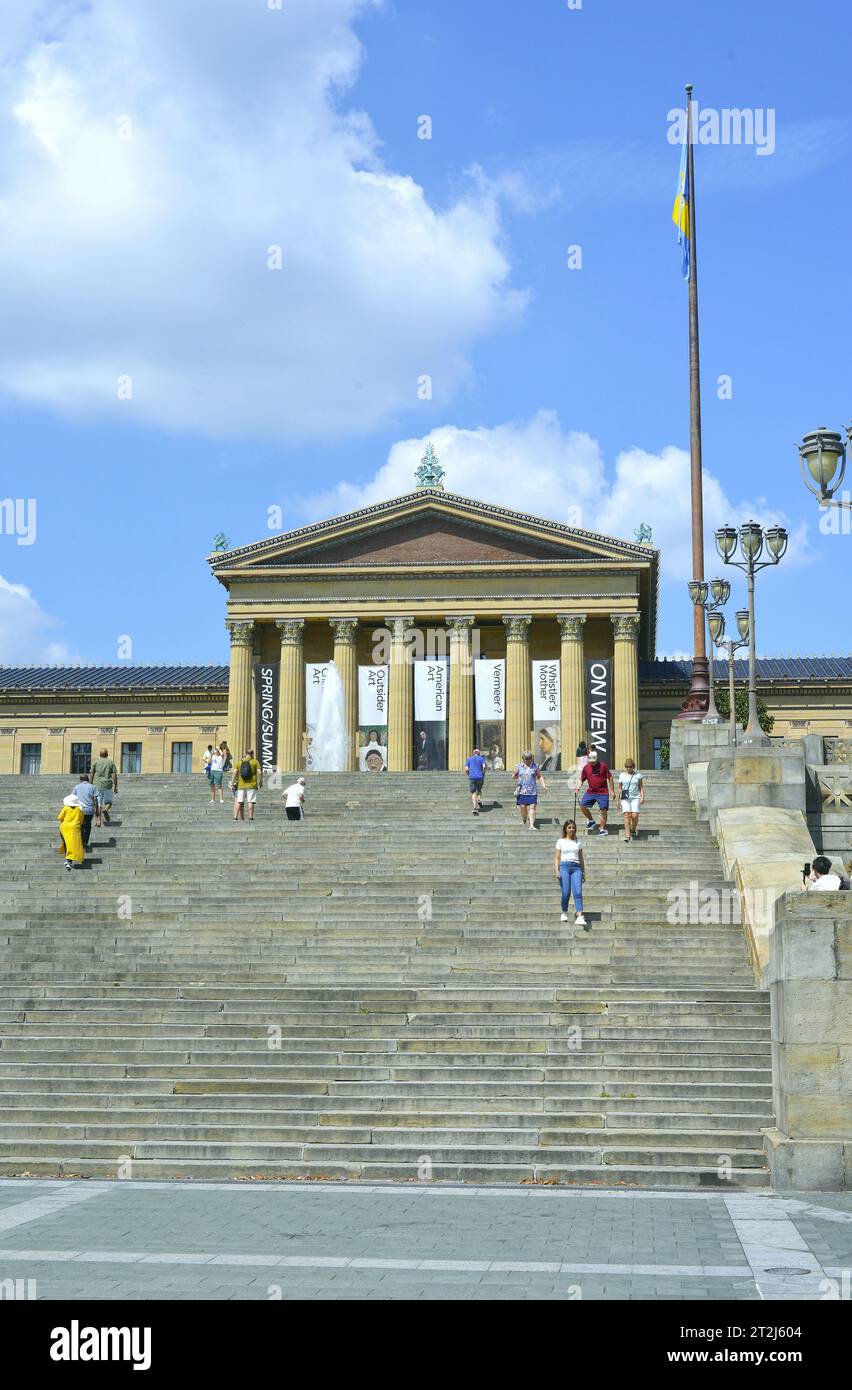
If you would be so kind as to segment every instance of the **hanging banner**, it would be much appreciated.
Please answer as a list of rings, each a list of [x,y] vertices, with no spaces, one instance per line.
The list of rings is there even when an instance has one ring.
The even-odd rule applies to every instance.
[[[360,770],[377,773],[387,771],[387,734],[388,710],[389,667],[385,665],[370,665],[358,667],[358,758]]]
[[[586,660],[586,717],[587,741],[589,749],[596,749],[602,761],[612,768],[613,744],[612,707],[612,660]]]
[[[267,777],[275,767],[277,756],[278,696],[279,686],[279,663],[256,663],[254,667],[257,720],[255,754]],[[232,757],[239,759],[246,750],[231,750]]]
[[[475,729],[476,743],[485,757],[488,769],[492,771],[505,769],[505,659],[477,659],[474,664],[475,704]]]
[[[306,744],[306,769],[311,770],[312,764],[311,745],[315,736],[322,693],[330,662],[323,663],[305,663],[305,715],[307,739]]]
[[[447,734],[449,661],[445,658],[432,661],[417,661],[413,662],[414,684],[414,766],[416,770],[445,770],[447,766]]]
[[[556,658],[551,660],[532,660],[532,709],[534,725],[532,750],[534,759],[543,772],[560,770],[562,765],[561,748],[560,660]]]

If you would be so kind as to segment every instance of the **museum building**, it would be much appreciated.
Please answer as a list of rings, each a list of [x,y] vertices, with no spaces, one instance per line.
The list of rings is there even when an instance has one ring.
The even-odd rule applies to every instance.
[[[689,687],[689,663],[655,659],[659,552],[646,542],[616,539],[443,491],[429,482],[410,494],[207,557],[212,573],[227,593],[225,620],[231,641],[229,666],[0,667],[0,772],[79,772],[105,746],[125,773],[198,772],[205,747],[226,737],[234,755],[254,747],[266,766],[289,771],[312,766],[312,746],[331,660],[340,679],[350,766],[368,771],[460,768],[477,741],[494,767],[513,766],[527,746],[546,770],[571,762],[582,739],[619,768],[630,755],[643,767],[658,766],[671,723]],[[761,661],[758,688],[775,720],[774,737],[816,733],[840,742],[852,738],[852,657]],[[746,662],[734,663],[738,685],[747,679]],[[728,679],[723,661],[716,680]]]

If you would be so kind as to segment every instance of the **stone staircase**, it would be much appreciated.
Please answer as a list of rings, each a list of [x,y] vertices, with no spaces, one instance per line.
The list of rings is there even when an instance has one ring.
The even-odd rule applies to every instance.
[[[640,842],[625,846],[615,815],[610,837],[585,837],[587,932],[562,923],[552,861],[558,823],[574,809],[573,793],[558,774],[540,804],[541,830],[521,829],[506,773],[488,780],[483,814],[474,819],[462,775],[321,774],[308,779],[309,820],[288,824],[278,792],[261,791],[255,824],[232,824],[231,803],[210,805],[204,777],[123,777],[112,829],[93,832],[90,863],[69,875],[62,867],[55,817],[71,777],[0,777],[0,1174],[153,1178],[339,1177],[402,1181],[551,1182],[606,1185],[760,1187],[767,1182],[760,1129],[772,1122],[768,999],[753,988],[741,927],[667,922],[667,891],[673,887],[726,888],[708,829],[697,823],[680,777],[651,773]]]

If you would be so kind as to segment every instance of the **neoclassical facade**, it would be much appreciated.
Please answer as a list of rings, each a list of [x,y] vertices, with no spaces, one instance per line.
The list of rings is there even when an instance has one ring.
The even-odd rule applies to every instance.
[[[228,718],[229,743],[234,750],[256,745],[258,723],[256,669],[265,663],[277,668],[276,762],[288,771],[304,765],[306,664],[334,660],[343,684],[346,726],[355,767],[358,717],[358,670],[380,659],[388,664],[387,763],[390,772],[413,767],[414,662],[446,647],[449,665],[447,767],[461,769],[475,737],[474,671],[476,660],[505,661],[505,759],[511,765],[533,738],[533,662],[559,662],[559,722],[563,749],[589,736],[589,662],[599,662],[608,682],[612,724],[610,754],[618,765],[628,756],[639,757],[638,661],[654,654],[658,553],[647,544],[625,542],[428,487],[393,500],[209,557],[212,572],[228,592],[226,620],[231,642]]]

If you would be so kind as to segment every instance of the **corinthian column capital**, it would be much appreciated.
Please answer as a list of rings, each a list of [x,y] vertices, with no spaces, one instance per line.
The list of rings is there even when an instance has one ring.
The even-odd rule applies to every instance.
[[[384,619],[386,627],[390,630],[392,640],[396,642],[404,641],[406,633],[415,626],[415,620],[413,616],[391,616]]]
[[[502,620],[506,628],[506,634],[507,642],[527,642],[532,619],[531,615],[505,615]]]
[[[562,640],[569,641],[584,642],[584,626],[587,618],[587,614],[557,614]]]
[[[636,614],[630,615],[611,615],[611,620],[614,630],[614,640],[619,641],[626,641],[636,644],[638,640],[640,617]]]
[[[359,619],[351,617],[335,617],[329,619],[335,645],[354,645],[356,639]]]
[[[275,625],[279,632],[281,646],[298,646],[302,643],[305,620],[298,618],[280,618],[275,620]]]
[[[254,629],[255,625],[252,620],[226,620],[226,626],[230,634],[231,647],[251,647],[253,643]]]

